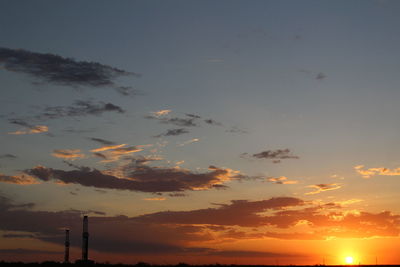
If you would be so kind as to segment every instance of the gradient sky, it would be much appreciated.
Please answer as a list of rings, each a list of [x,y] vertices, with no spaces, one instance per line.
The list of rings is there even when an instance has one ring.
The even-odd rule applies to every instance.
[[[63,228],[71,229],[71,260],[80,259],[81,217],[89,215],[90,231],[90,257],[97,261],[133,263],[140,261],[157,263],[316,264],[343,264],[347,255],[364,264],[395,264],[400,262],[399,144],[400,92],[400,2],[387,0],[247,1],[243,0],[165,1],[4,1],[0,2],[0,130],[0,260],[42,261],[63,259]]]

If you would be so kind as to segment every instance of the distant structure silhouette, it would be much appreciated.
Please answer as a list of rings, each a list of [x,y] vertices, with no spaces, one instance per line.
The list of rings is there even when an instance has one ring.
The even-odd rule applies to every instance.
[[[88,228],[88,216],[84,216],[83,220],[83,224],[82,241],[82,261],[88,262],[88,241],[89,237]]]
[[[64,261],[65,263],[69,263],[69,248],[70,244],[69,239],[69,229],[66,229],[65,232],[65,250]]]

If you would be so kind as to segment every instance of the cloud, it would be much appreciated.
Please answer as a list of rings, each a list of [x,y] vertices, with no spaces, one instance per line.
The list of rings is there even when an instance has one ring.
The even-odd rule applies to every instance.
[[[202,117],[200,116],[195,114],[185,113],[185,115],[192,118],[199,119]]]
[[[52,54],[38,53],[20,49],[0,48],[0,64],[4,69],[8,71],[27,74],[44,82],[70,86],[112,87],[116,87],[114,81],[117,77],[130,75],[138,76],[138,74],[95,62],[77,61],[71,58],[67,58]]]
[[[117,86],[119,87],[115,87],[116,92],[117,92],[123,96],[134,96],[141,95],[142,93],[141,91],[137,90],[132,87],[128,86]]]
[[[41,166],[25,170],[25,173],[43,181],[50,181],[61,182],[67,184],[77,184],[104,189],[111,189],[135,191],[148,192],[176,192],[198,190],[207,190],[220,187],[223,183],[233,180],[243,179],[239,172],[228,168],[218,168],[214,166],[210,166],[208,172],[200,173],[192,172],[188,170],[175,167],[171,168],[153,167],[133,162],[115,171],[101,171],[87,167],[80,167],[69,163],[69,165],[78,169],[67,171],[56,169],[48,168]]]
[[[226,250],[217,250],[207,247],[210,243],[219,244],[228,241],[270,238],[306,240],[325,239],[334,237],[343,238],[390,237],[397,237],[399,233],[400,216],[387,211],[377,213],[361,212],[352,212],[327,209],[323,206],[315,206],[298,198],[288,197],[277,197],[258,201],[240,200],[232,200],[227,204],[216,204],[210,208],[181,211],[165,211],[130,217],[122,215],[116,216],[99,216],[95,214],[89,217],[90,231],[95,237],[91,242],[91,248],[99,252],[107,252],[151,254],[181,254],[204,256],[216,255],[230,257],[234,255],[242,257],[277,257],[278,255],[268,251]],[[0,196],[0,230],[24,232],[24,236],[31,234],[32,238],[61,245],[63,244],[63,229],[70,229],[71,246],[78,248],[80,243],[82,215],[84,211],[75,210],[57,211],[43,211],[35,209],[28,209],[32,204],[16,204],[8,198]],[[307,230],[296,231],[299,224]],[[297,256],[288,252],[287,256]],[[191,247],[195,243],[198,247]],[[282,256],[287,254],[283,252]]]
[[[205,119],[204,122],[211,125],[216,126],[222,126],[222,123],[216,121],[212,119]]]
[[[259,258],[257,257],[266,258],[277,258],[296,257],[305,256],[301,254],[280,253],[271,252],[263,251],[238,250],[221,250],[219,251],[213,251],[208,253],[209,255],[216,256],[228,257],[237,258]]]
[[[279,163],[283,159],[299,159],[299,157],[291,154],[291,151],[288,149],[278,149],[276,150],[268,150],[257,153],[250,155],[247,153],[240,154],[242,155],[240,156],[244,158],[249,156],[253,158],[262,159],[268,159],[272,160],[273,163]]]
[[[111,150],[119,148],[126,146],[126,144],[120,144],[118,145],[108,145],[98,148],[90,150],[92,152],[99,152],[104,151]]]
[[[316,78],[315,79],[320,81],[326,78],[327,76],[326,74],[322,72],[317,72],[319,73],[310,70],[304,69],[300,69],[297,71],[305,74],[308,76]]]
[[[87,139],[89,139],[89,140],[99,143],[103,145],[114,145],[115,143],[115,142],[99,138],[91,137]]]
[[[38,250],[26,249],[20,248],[16,248],[18,249],[0,249],[0,254],[12,254],[21,255],[44,254],[61,254],[64,252],[56,251]]]
[[[165,110],[161,110],[153,112],[151,112],[152,116],[157,117],[157,118],[168,114],[173,110],[165,109]]]
[[[58,149],[53,151],[52,155],[55,157],[60,158],[71,160],[75,160],[79,158],[84,158],[85,156],[86,155],[82,154],[80,149]]]
[[[219,225],[230,226],[255,227],[270,224],[269,220],[271,217],[260,215],[260,213],[270,210],[278,210],[284,208],[301,206],[305,204],[301,199],[289,197],[278,197],[265,200],[256,201],[238,200],[232,200],[230,204],[218,204],[217,208],[200,209],[189,211],[168,211],[155,213],[146,215],[138,216],[137,220],[149,223],[184,224],[196,224]]]
[[[170,110],[159,110],[161,111],[151,112],[151,115],[148,115],[143,118],[157,120],[161,123],[166,124],[170,124],[182,127],[195,127],[199,125],[196,122],[198,119],[196,115],[190,114],[184,114],[189,118],[169,117],[164,117],[172,111]]]
[[[248,131],[238,128],[240,127],[235,126],[231,127],[228,131],[227,129],[226,132],[232,133],[247,134],[248,132]]]
[[[14,175],[15,176],[5,175],[0,173],[0,182],[12,184],[27,185],[36,184],[40,183],[35,178],[31,176],[26,174]]]
[[[42,120],[45,119],[56,119],[64,117],[77,117],[91,115],[100,115],[106,112],[111,112],[124,113],[125,111],[120,107],[111,103],[97,102],[77,100],[72,105],[68,106],[55,106],[45,107],[42,113],[36,116],[36,119]]]
[[[144,200],[149,201],[164,201],[167,199],[164,197],[155,197],[153,198],[144,198]]]
[[[20,130],[13,132],[9,132],[8,134],[16,135],[31,134],[41,133],[48,132],[48,127],[43,125],[33,125],[21,119],[9,119],[9,123],[21,126],[27,128],[27,130]]]
[[[2,237],[5,238],[34,238],[36,237],[32,234],[3,234]]]
[[[330,184],[322,184],[310,185],[306,187],[317,189],[314,191],[306,193],[306,195],[318,194],[319,193],[326,191],[334,190],[339,189],[342,187],[341,184],[334,183]]]
[[[282,177],[271,177],[267,179],[269,180],[267,181],[272,182],[276,184],[298,184],[298,181],[292,180],[288,180],[288,178],[284,176],[280,176]]]
[[[184,197],[188,196],[184,193],[176,192],[177,193],[172,193],[168,194],[168,196],[173,197]]]
[[[187,129],[183,128],[178,128],[176,129],[170,129],[165,132],[155,136],[153,137],[173,136],[182,135],[182,134],[189,133],[189,131]]]
[[[178,144],[178,146],[183,146],[194,143],[200,141],[200,139],[196,138],[194,138],[192,139]]]
[[[128,148],[126,144],[120,144],[122,145],[106,146],[91,150],[91,152],[94,152],[94,155],[98,157],[103,158],[102,162],[110,162],[119,160],[122,156],[130,155],[130,154],[142,151],[143,149],[138,146],[128,146]],[[98,152],[103,152],[101,153]]]
[[[324,73],[320,72],[316,75],[315,79],[318,80],[322,80],[326,78],[327,77]]]
[[[20,130],[12,132],[7,133],[9,134],[14,135],[19,135],[32,134],[48,132],[48,127],[43,125],[38,125],[28,130]]]
[[[18,157],[12,154],[2,154],[1,156],[0,154],[0,159],[15,159]]]
[[[366,169],[364,169],[364,165],[357,165],[359,166],[355,166],[354,168],[358,174],[359,173],[364,178],[369,178],[376,175],[387,176],[399,176],[400,174],[400,168],[390,169],[383,167],[378,167]]]

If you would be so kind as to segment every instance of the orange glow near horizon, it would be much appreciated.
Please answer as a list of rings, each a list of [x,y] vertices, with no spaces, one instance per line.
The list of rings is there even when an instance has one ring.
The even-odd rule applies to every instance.
[[[354,258],[351,256],[346,256],[345,259],[344,258],[346,264],[350,265],[354,264]]]

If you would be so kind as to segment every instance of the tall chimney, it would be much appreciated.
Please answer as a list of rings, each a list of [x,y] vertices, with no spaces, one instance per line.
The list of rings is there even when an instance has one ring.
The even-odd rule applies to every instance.
[[[65,232],[65,253],[64,262],[67,263],[69,262],[69,248],[70,244],[69,239],[69,229],[66,229]]]
[[[89,236],[88,229],[88,216],[84,216],[83,221],[83,225],[82,242],[82,261],[87,261],[88,259],[88,240]]]

